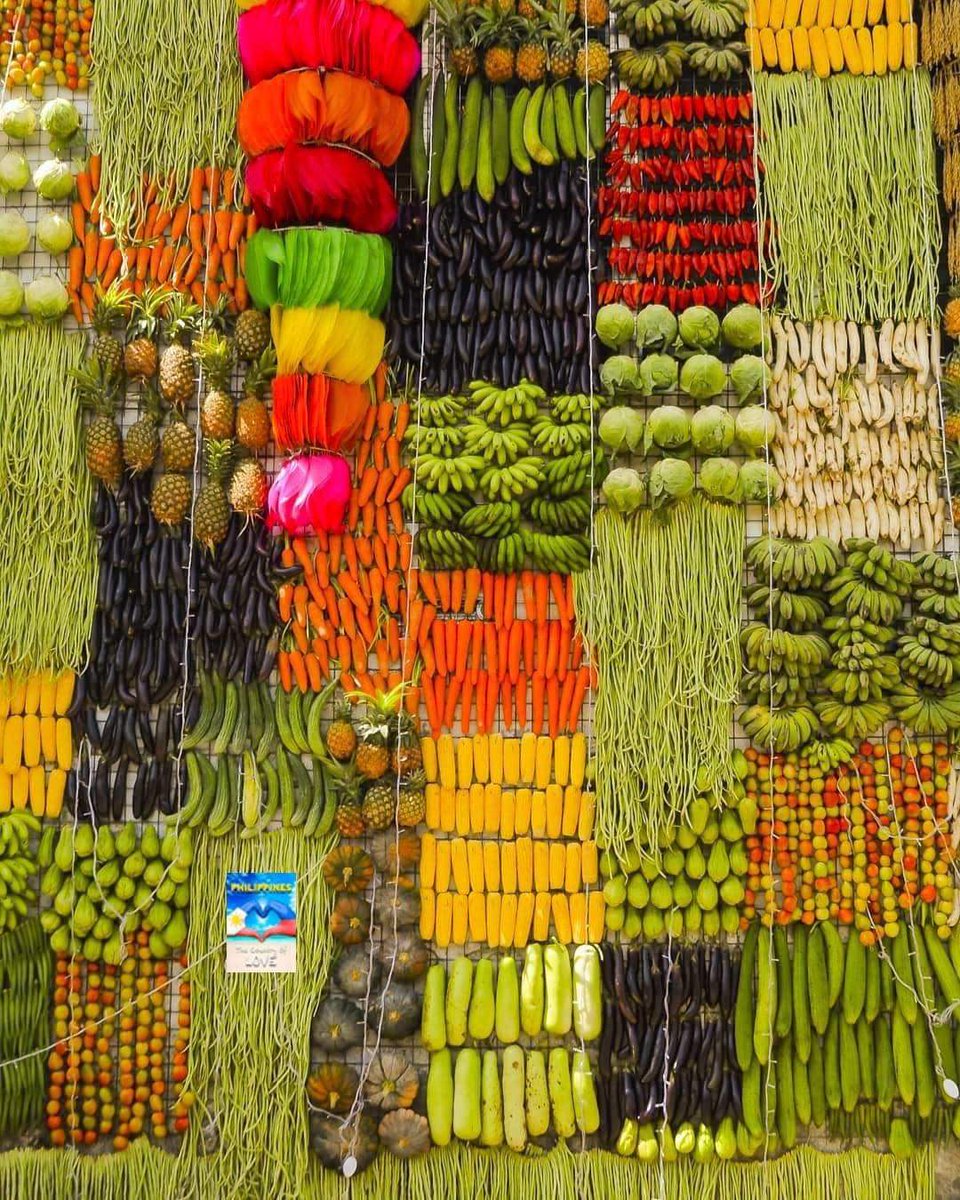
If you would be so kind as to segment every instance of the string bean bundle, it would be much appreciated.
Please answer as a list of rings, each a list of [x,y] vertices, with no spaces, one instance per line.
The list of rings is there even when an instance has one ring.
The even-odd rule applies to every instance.
[[[662,516],[644,509],[629,518],[605,508],[595,524],[595,560],[591,571],[575,577],[575,604],[578,623],[596,652],[599,677],[594,714],[597,778],[597,838],[621,856],[631,844],[657,855],[660,831],[683,820],[689,803],[704,788],[722,789],[730,783],[732,708],[739,685],[740,586],[744,538],[744,518],[742,506],[715,504],[695,494]]]
[[[97,567],[95,536],[91,518],[91,479],[86,468],[78,401],[69,371],[82,365],[85,339],[55,326],[32,324],[0,331],[0,529],[0,675],[81,668],[94,613]]]
[[[842,74],[823,81],[800,74],[758,73],[755,83],[764,177],[758,198],[759,216],[770,223],[768,275],[789,315],[807,321],[827,316],[877,325],[886,319],[930,319],[937,294],[937,264],[941,240],[933,139],[931,89],[928,71],[918,69],[869,78]]]

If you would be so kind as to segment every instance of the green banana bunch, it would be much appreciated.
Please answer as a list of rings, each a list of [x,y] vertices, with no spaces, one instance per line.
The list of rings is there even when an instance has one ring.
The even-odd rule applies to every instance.
[[[773,673],[768,670],[758,671],[745,671],[741,678],[741,700],[745,705],[758,704],[776,707],[794,707],[807,704],[809,700],[809,682],[784,673]]]
[[[477,487],[477,473],[485,467],[483,457],[464,454],[454,458],[442,458],[432,455],[421,455],[417,461],[416,483],[418,487],[443,494],[449,491],[462,492],[474,492]]]
[[[519,571],[523,566],[526,553],[525,540],[522,532],[515,532],[497,539],[480,541],[477,546],[478,563],[482,569],[499,573],[513,573]]]
[[[889,697],[897,717],[921,736],[945,736],[960,729],[960,683],[955,683],[942,693],[932,693],[905,679]]]
[[[804,748],[804,755],[817,763],[824,772],[831,772],[843,763],[850,761],[856,752],[856,747],[853,742],[845,738],[815,739],[806,744]]]
[[[922,615],[942,618],[949,621],[960,621],[960,597],[956,594],[948,595],[931,588],[922,588],[914,591],[912,598],[914,611]]]
[[[926,588],[930,588],[947,596],[956,596],[958,591],[957,568],[952,558],[931,551],[923,554],[913,560],[913,564]]]
[[[748,606],[758,615],[771,616],[775,622],[799,632],[816,628],[824,619],[827,607],[816,597],[759,584],[748,591],[746,597]]]
[[[601,407],[600,398],[596,395],[592,398],[584,394],[572,394],[568,395],[555,396],[552,401],[551,409],[556,420],[563,423],[578,422],[588,422],[594,413],[598,412]]]
[[[590,542],[586,535],[578,534],[548,534],[533,530],[525,529],[522,533],[526,552],[535,568],[542,571],[566,574],[583,571],[589,566]]]
[[[485,468],[480,475],[478,483],[480,491],[491,501],[498,500],[507,501],[534,491],[538,486],[543,476],[543,460],[533,455],[519,459],[510,466]]]
[[[37,898],[37,893],[28,881],[37,873],[37,862],[30,849],[31,837],[40,831],[41,821],[28,810],[14,810],[0,817],[0,931],[14,929],[28,914],[28,908]]]
[[[545,454],[553,456],[565,455],[590,445],[592,433],[592,425],[583,422],[555,423],[549,416],[543,415],[536,419],[531,427],[536,447]]]
[[[758,622],[746,626],[741,632],[741,645],[749,668],[757,672],[785,673],[801,677],[809,677],[816,673],[829,656],[830,649],[826,640],[817,633],[794,633],[788,630],[772,629]]]
[[[783,708],[773,712],[765,705],[754,705],[744,710],[740,717],[740,723],[755,745],[772,748],[776,752],[790,752],[798,749],[812,738],[818,731],[819,724],[816,713],[809,706],[803,705],[791,709]]]
[[[491,503],[472,506],[461,518],[460,527],[463,532],[474,537],[487,538],[501,538],[519,531],[521,518],[521,508],[517,501],[496,501]]]
[[[851,539],[847,544],[846,568],[871,581],[871,584],[903,599],[907,598],[919,579],[918,571],[910,560],[896,558],[891,551],[866,539]]]
[[[617,18],[617,26],[620,31],[629,34],[636,45],[644,45],[672,37],[683,23],[685,14],[683,5],[677,0],[630,0],[620,8]]]
[[[548,532],[571,533],[581,530],[589,524],[591,507],[590,493],[586,492],[555,500],[535,495],[529,502],[529,513],[532,520]]]
[[[860,646],[848,646],[835,653],[831,660],[833,667],[823,675],[822,684],[833,695],[849,705],[881,701],[885,692],[899,683],[899,671],[896,659],[879,653],[879,648],[865,644]]]
[[[453,396],[438,396],[434,397],[420,397],[417,409],[418,424],[433,427],[445,427],[455,425],[462,421],[464,412],[464,402],[461,398]],[[405,441],[414,437],[416,426],[412,423],[408,428],[405,435]]]
[[[818,537],[808,540],[792,541],[765,535],[755,540],[748,549],[746,558],[758,581],[766,583],[772,578],[773,583],[783,588],[818,590],[843,565],[844,557],[840,546],[827,537]]]
[[[632,48],[615,53],[613,57],[616,71],[622,85],[639,89],[661,89],[673,86],[682,75],[686,59],[686,49],[683,43],[676,41],[666,41],[654,46],[647,46],[636,49]]]
[[[745,70],[747,47],[745,42],[739,41],[717,46],[704,42],[691,42],[687,44],[687,64],[694,73],[713,82],[725,81]]]
[[[826,583],[825,589],[829,596],[831,607],[841,610],[851,615],[861,615],[872,621],[888,626],[892,626],[903,610],[903,600],[898,596],[868,582],[848,567],[844,567]]]
[[[742,0],[683,0],[684,16],[691,30],[696,36],[708,39],[729,39],[736,30],[743,27],[746,7]]]
[[[402,501],[405,512],[423,526],[444,528],[457,525],[471,508],[472,503],[469,497],[460,492],[451,492],[441,493],[415,489],[415,485],[409,484],[402,494]]]
[[[823,700],[816,705],[818,716],[822,725],[827,732],[858,742],[880,730],[885,722],[890,716],[890,704],[879,701],[870,701],[860,704],[847,703],[837,700]]]
[[[418,456],[424,455],[447,458],[455,457],[464,446],[464,432],[460,426],[422,426],[409,428],[404,435],[404,442],[411,446],[414,454]]]
[[[438,569],[442,570],[468,568],[477,564],[477,547],[472,539],[454,530],[422,528],[417,531],[418,554],[423,565],[430,569]]]
[[[469,384],[470,397],[475,413],[506,426],[518,421],[532,421],[537,415],[540,403],[547,398],[542,388],[526,379],[512,387],[502,388],[497,385],[481,381],[474,381]]]
[[[526,455],[530,448],[531,432],[527,425],[515,424],[499,429],[488,426],[484,421],[473,419],[465,426],[464,437],[466,448],[469,454],[483,457],[487,463],[495,463],[501,466],[508,466],[516,462],[522,456]]]
[[[822,629],[828,636],[832,646],[839,647],[849,644],[856,644],[866,639],[883,647],[893,640],[895,632],[887,626],[883,626],[858,615],[832,614],[823,620]]]
[[[604,464],[602,447],[598,446],[591,452],[589,447],[546,462],[543,467],[543,482],[549,495],[554,498],[563,498],[584,491],[590,487],[594,471],[602,468]]]
[[[903,675],[921,686],[940,688],[948,687],[954,680],[954,664],[950,657],[933,647],[923,644],[914,634],[905,634],[898,640],[897,653]]]

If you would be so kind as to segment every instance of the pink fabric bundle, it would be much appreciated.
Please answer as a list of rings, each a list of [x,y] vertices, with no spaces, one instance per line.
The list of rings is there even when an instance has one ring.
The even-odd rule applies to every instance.
[[[269,151],[248,161],[246,182],[259,225],[269,228],[290,225],[328,223],[346,225],[358,232],[385,234],[393,228],[397,219],[397,203],[389,183],[377,166],[347,148],[292,145],[281,151]]]
[[[251,84],[297,67],[341,70],[373,80],[398,95],[404,94],[420,70],[420,50],[417,41],[393,13],[360,0],[270,0],[239,15],[238,42],[241,64]]]
[[[289,459],[280,468],[270,488],[267,503],[267,526],[271,529],[280,529],[293,536],[324,532],[331,533],[341,530],[351,491],[350,469],[342,458],[332,455],[305,454]]]

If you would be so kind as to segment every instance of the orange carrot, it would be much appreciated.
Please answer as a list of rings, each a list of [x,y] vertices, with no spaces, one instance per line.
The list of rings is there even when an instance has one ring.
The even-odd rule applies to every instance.
[[[435,709],[439,727],[443,727],[444,720],[446,680],[444,676],[439,673],[432,677],[433,692],[435,704]]]
[[[590,669],[584,666],[575,675],[572,671],[568,677],[576,680],[570,702],[567,724],[568,732],[576,732],[581,712],[590,681]]]
[[[343,538],[341,534],[335,533],[330,535],[329,550],[329,566],[331,575],[337,575],[341,568],[341,563],[343,544]]]
[[[557,669],[557,676],[561,683],[565,682],[570,664],[570,655],[573,627],[569,622],[561,621],[559,625]]]
[[[84,311],[78,293],[72,289],[68,287],[68,292],[70,303],[71,312],[78,325],[84,324]]]
[[[475,685],[478,681],[482,667],[484,624],[481,620],[470,622],[471,630],[471,665],[470,676]]]
[[[399,614],[400,610],[400,581],[398,576],[395,571],[390,570],[384,579],[384,592],[387,604],[387,608],[389,612]]]
[[[571,672],[568,673],[560,691],[558,718],[558,730],[565,729],[568,724],[571,705],[578,676]],[[559,679],[557,683],[559,688]]]
[[[362,593],[355,578],[346,572],[341,572],[337,577],[338,584],[343,592],[348,596],[357,612],[361,611],[366,612],[368,607],[367,602]]]
[[[325,624],[321,607],[315,600],[311,599],[308,603],[307,608],[307,614],[309,627],[313,630],[317,630],[323,628]]]
[[[380,474],[378,478],[374,494],[374,502],[377,507],[381,508],[386,504],[388,494],[395,477],[391,469],[387,466]]]
[[[411,413],[410,404],[404,401],[397,404],[395,409],[396,419],[394,435],[398,443],[402,443],[403,438],[409,424]]]
[[[295,682],[301,692],[306,692],[309,686],[304,656],[301,650],[298,649],[290,651],[290,664]]]
[[[160,238],[154,245],[151,252],[149,267],[149,278],[154,281],[159,280],[160,265],[166,245],[165,239]]]
[[[374,644],[374,649],[378,664],[379,672],[386,676],[389,670],[390,655],[388,644],[384,638],[377,638]]]
[[[337,607],[337,611],[339,612],[341,625],[347,634],[351,638],[355,636],[357,631],[357,626],[355,614],[348,598],[344,596],[338,598]]]
[[[172,210],[158,206],[150,231],[150,237],[158,237],[166,233],[167,230],[172,224],[174,214]]]
[[[397,539],[393,538],[385,542],[388,570],[393,571],[398,567],[399,559],[399,547]]]
[[[170,232],[171,239],[178,242],[183,236],[186,231],[190,214],[190,206],[185,202],[180,204],[173,215]]]
[[[374,566],[369,569],[366,576],[370,593],[370,608],[373,613],[379,613],[383,597],[384,583],[384,577],[378,566]]]
[[[185,273],[182,281],[184,285],[189,287],[196,282],[199,284],[202,295],[202,284],[199,283],[199,277],[203,264],[203,256],[194,249],[191,254],[190,263]]]
[[[142,245],[137,249],[136,270],[135,274],[137,281],[145,281],[150,266],[151,248],[149,245]]]
[[[163,283],[169,282],[174,262],[175,254],[175,249],[173,245],[165,245],[162,251],[156,274],[156,278],[158,282]]]
[[[543,674],[538,672],[533,675],[532,682],[532,730],[538,737],[543,733],[545,691],[545,680]]]
[[[464,736],[470,732],[472,706],[473,702],[474,686],[471,676],[467,674],[463,678],[461,686],[461,732]]]
[[[373,463],[378,473],[386,469],[386,457],[384,443],[382,439],[378,437],[372,444],[373,459]]]
[[[372,379],[372,389],[374,397],[377,403],[381,402],[386,398],[388,377],[388,368],[385,361],[381,360],[374,373]]]
[[[92,185],[90,174],[85,171],[81,171],[76,175],[75,182],[79,200],[85,212],[90,213],[93,207],[95,191]]]
[[[291,626],[292,633],[297,647],[301,652],[306,653],[309,648],[309,640],[307,634],[306,628],[295,621]]]
[[[202,256],[205,250],[203,233],[204,231],[204,226],[202,214],[195,212],[189,217],[188,226],[188,234],[191,245],[194,251],[198,256]]]
[[[205,169],[205,179],[208,195],[208,203],[211,210],[216,209],[219,205],[222,174],[221,169],[214,166],[210,166]]]
[[[100,285],[104,290],[110,286],[118,276],[123,263],[123,254],[118,248],[114,248],[111,252],[106,269],[100,277]]]
[[[558,613],[558,617],[563,621],[566,617],[566,595],[565,580],[563,576],[555,572],[551,572],[549,576],[549,584],[551,593]]]
[[[432,643],[437,670],[440,675],[446,676],[448,672],[444,623],[437,621],[432,624]]]
[[[309,591],[305,584],[298,584],[294,587],[293,598],[293,610],[295,617],[297,623],[306,627],[307,621],[307,605],[309,601]]]
[[[405,527],[405,523],[402,505],[399,500],[389,501],[388,508],[390,520],[395,532],[399,534],[403,532]]]
[[[378,405],[376,421],[378,431],[382,441],[388,437],[393,420],[394,412],[394,405],[389,401],[383,401]]]
[[[95,271],[98,279],[103,275],[106,270],[111,254],[115,247],[115,241],[114,237],[100,236]]]
[[[205,181],[203,168],[199,167],[195,167],[191,173],[189,192],[189,200],[190,206],[195,212],[199,212],[203,205],[203,197]]]
[[[69,284],[72,290],[79,294],[84,275],[84,250],[82,246],[76,245],[71,248],[68,254],[68,270]]]
[[[574,591],[574,583],[573,574],[565,576],[565,607],[564,614],[568,623],[572,623],[575,618]]]
[[[509,676],[505,676],[500,685],[500,691],[501,711],[503,726],[506,729],[511,729],[513,725],[513,698],[512,685]]]
[[[440,720],[438,716],[435,694],[432,680],[428,677],[422,677],[421,684],[428,721],[433,735],[437,736],[441,730]]]
[[[547,679],[546,686],[548,713],[548,733],[553,740],[559,735],[560,722],[559,718],[560,704],[560,688],[558,680],[554,677]]]
[[[509,631],[508,649],[507,658],[509,678],[515,684],[520,672],[523,626],[522,622],[514,622]]]
[[[344,634],[339,634],[336,639],[337,645],[337,656],[342,670],[349,670],[352,662],[350,639]]]
[[[391,502],[399,500],[404,490],[412,478],[412,470],[408,467],[401,467],[397,473],[387,495],[387,501]]]
[[[551,619],[548,623],[548,630],[547,649],[544,670],[547,680],[556,676],[559,650],[559,622]]]
[[[464,573],[462,569],[457,569],[450,573],[451,584],[450,589],[450,595],[451,611],[459,614],[462,610],[464,585]]]
[[[535,615],[536,603],[534,585],[534,575],[532,571],[528,570],[524,570],[521,574],[521,585],[524,603],[524,614],[527,620],[533,621]]]
[[[85,214],[83,206],[79,201],[74,201],[71,206],[71,217],[74,236],[82,244],[85,236]]]
[[[549,613],[549,586],[547,576],[542,573],[537,573],[534,577],[535,605],[535,618],[539,625],[547,621]]]
[[[451,611],[451,602],[450,573],[447,571],[439,571],[435,577],[435,581],[439,598],[439,606],[440,610],[447,613]]]
[[[85,280],[81,285],[80,294],[83,304],[87,311],[92,314],[96,303],[96,298],[92,286]]]
[[[393,473],[399,472],[401,466],[400,453],[400,444],[395,435],[387,437],[385,444],[387,463]]]
[[[292,690],[292,673],[289,652],[285,650],[279,650],[277,657],[278,670],[281,684],[284,691],[288,693]]]
[[[189,285],[189,291],[194,302],[198,307],[203,308],[206,302],[205,297],[205,290],[201,280],[194,278]]]
[[[521,672],[517,678],[515,686],[515,705],[517,726],[521,732],[525,730],[527,718],[527,677],[525,673]]]
[[[399,661],[401,657],[401,644],[399,622],[395,617],[391,617],[387,622],[387,644],[391,661]]]
[[[455,622],[456,630],[456,644],[455,673],[457,678],[462,680],[467,672],[468,659],[471,642],[471,630],[470,623],[465,621]]]
[[[92,190],[96,194],[100,189],[101,155],[95,154],[90,156],[88,163],[88,168]]]
[[[401,570],[406,574],[410,572],[413,548],[413,538],[411,533],[406,530],[397,534],[397,542],[399,550],[399,560]]]
[[[470,568],[465,571],[464,589],[463,612],[468,615],[475,611],[481,587],[481,572],[476,568]]]
[[[292,613],[294,586],[288,582],[282,584],[278,592],[278,604],[280,619],[282,623],[287,624],[291,619]]]
[[[492,676],[488,676],[486,683],[485,700],[484,726],[486,731],[492,730],[495,722],[497,704],[499,693],[498,680]]]
[[[231,216],[227,242],[229,250],[237,250],[244,233],[246,222],[246,216],[242,210],[237,210]]]
[[[360,510],[356,491],[353,489],[348,507],[347,517],[345,522],[346,528],[352,531],[356,529],[358,525]]]
[[[188,243],[182,243],[176,247],[172,271],[172,278],[175,283],[180,281],[183,274],[183,270],[186,263],[192,252],[191,248]]]
[[[96,266],[99,236],[95,228],[91,227],[85,234],[84,243],[84,258],[83,267],[84,277],[88,278],[92,276]]]
[[[362,507],[371,501],[377,486],[378,476],[376,470],[372,467],[368,467],[364,472],[357,493],[358,504]]]
[[[537,628],[533,620],[526,620],[522,622],[523,636],[523,661],[525,669],[531,673],[535,668],[535,641]]]
[[[235,199],[234,193],[235,189],[235,171],[231,168],[225,168],[222,173],[221,192],[224,203],[229,206],[233,206]]]
[[[236,254],[232,251],[227,251],[222,258],[222,265],[225,285],[230,289],[233,289],[236,283],[237,278],[236,269]]]
[[[517,586],[518,580],[516,574],[511,574],[506,577],[504,592],[504,609],[502,618],[503,624],[509,627],[513,624],[516,614],[516,604]]]
[[[486,670],[489,676],[496,681],[499,679],[498,662],[498,650],[497,631],[494,621],[484,621],[484,628],[486,663]]]
[[[206,272],[208,280],[215,280],[218,278],[222,256],[219,246],[214,243],[209,247],[207,271]]]
[[[455,715],[457,702],[459,698],[461,683],[459,679],[454,678],[448,682],[446,693],[444,708],[444,727],[449,728],[453,726]]]
[[[454,673],[457,657],[457,631],[458,623],[453,621],[448,621],[443,624],[444,631],[447,668],[450,673]]]
[[[313,657],[317,660],[320,672],[324,678],[329,678],[330,672],[330,668],[329,651],[325,641],[320,638],[316,638],[313,644]],[[320,690],[319,687],[314,690]]]
[[[223,255],[230,249],[229,244],[231,220],[231,215],[229,211],[225,209],[219,209],[214,214],[216,244]]]

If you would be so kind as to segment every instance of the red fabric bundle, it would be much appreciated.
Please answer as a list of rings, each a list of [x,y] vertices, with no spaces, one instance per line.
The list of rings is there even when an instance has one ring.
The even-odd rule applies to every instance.
[[[397,221],[397,203],[389,184],[377,166],[349,149],[323,146],[301,146],[294,144],[283,150],[269,151],[250,160],[246,172],[246,182],[259,225],[271,228],[287,225],[327,223],[345,225],[358,232],[386,234]]]
[[[347,384],[324,375],[299,374],[276,376],[272,389],[274,438],[279,449],[296,450],[308,447],[347,452],[354,445],[362,429],[371,401],[369,385]]]
[[[390,12],[360,0],[270,0],[239,15],[238,42],[241,63],[251,85],[296,67],[342,70],[373,80],[398,95],[404,94],[420,70],[420,46],[398,18]]]
[[[322,142],[343,143],[369,155],[385,166],[391,166],[398,158],[409,132],[410,114],[404,99],[386,91],[365,79],[338,72],[329,72],[323,75],[310,71],[293,71],[260,82],[244,94],[238,113],[238,138],[246,155],[253,156],[297,142]]]

